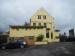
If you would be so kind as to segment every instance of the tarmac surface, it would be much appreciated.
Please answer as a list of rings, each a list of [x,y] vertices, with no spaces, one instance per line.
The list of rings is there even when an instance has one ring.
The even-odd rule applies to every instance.
[[[22,49],[12,49],[0,50],[0,56],[75,56],[75,42],[63,42],[61,43],[51,43],[48,45],[37,46],[33,46]]]

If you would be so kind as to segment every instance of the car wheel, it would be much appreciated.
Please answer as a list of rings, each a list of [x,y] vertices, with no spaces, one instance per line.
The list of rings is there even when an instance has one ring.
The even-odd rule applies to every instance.
[[[20,45],[20,48],[24,48],[24,45]]]
[[[5,46],[2,46],[2,49],[6,49]]]

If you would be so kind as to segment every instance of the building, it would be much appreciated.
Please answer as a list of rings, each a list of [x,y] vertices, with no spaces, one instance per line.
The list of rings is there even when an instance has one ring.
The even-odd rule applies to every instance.
[[[0,44],[4,43],[8,43],[7,42],[9,36],[8,32],[2,32],[4,33],[0,33]]]
[[[69,32],[69,36],[74,37],[74,31],[75,33],[74,29],[70,29]]]
[[[30,20],[29,24],[27,24],[20,26],[21,25],[14,26],[10,26],[9,32],[10,30],[9,37],[9,41],[15,41],[20,39],[25,40],[28,38],[28,39],[32,39],[35,43],[37,40],[37,36],[42,35],[43,35],[44,39],[43,37],[43,41],[52,42],[59,42],[59,37],[58,39],[59,35],[59,29],[58,31],[55,27],[54,18],[47,13],[46,10],[42,9],[38,10],[30,19]]]

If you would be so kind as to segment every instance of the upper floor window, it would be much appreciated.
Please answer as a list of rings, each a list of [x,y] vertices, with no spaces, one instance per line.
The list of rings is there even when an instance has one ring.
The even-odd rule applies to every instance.
[[[38,15],[38,19],[41,19],[41,15]]]
[[[36,26],[36,23],[33,23],[33,26]]]
[[[44,24],[45,28],[47,26],[45,22]]]
[[[41,23],[39,23],[39,26],[41,26]]]
[[[46,16],[44,14],[43,19],[46,19]]]

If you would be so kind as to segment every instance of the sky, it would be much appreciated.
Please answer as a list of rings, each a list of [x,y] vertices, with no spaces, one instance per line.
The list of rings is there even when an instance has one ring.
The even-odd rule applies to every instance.
[[[54,17],[56,25],[58,26],[56,27],[63,31],[64,29],[68,29],[70,27],[74,27],[75,23],[75,5],[74,7],[75,3],[75,0],[0,0],[0,31],[7,31],[9,29],[9,25],[20,25],[25,24],[23,23],[27,21],[28,22],[30,18],[39,8],[43,7],[50,15]]]

